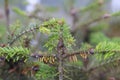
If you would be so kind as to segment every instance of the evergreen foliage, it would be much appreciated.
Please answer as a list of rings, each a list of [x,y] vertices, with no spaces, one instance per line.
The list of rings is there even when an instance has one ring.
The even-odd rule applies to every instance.
[[[64,21],[65,20],[59,19],[58,20],[53,18],[54,19],[50,19],[49,21],[43,23],[41,27],[40,28],[40,32],[44,33],[49,35],[49,36],[48,40],[44,46],[48,48],[49,51],[52,51],[54,49],[55,51],[56,46],[58,43],[60,37],[62,37],[64,41],[64,43],[68,50],[70,47],[70,50],[75,41],[71,34],[70,33],[70,29],[69,28]]]
[[[120,38],[109,37],[105,34],[105,30],[109,28],[109,24],[107,22],[101,21],[104,19],[108,19],[112,17],[116,17],[120,15],[120,12],[109,14],[99,15],[99,13],[92,16],[90,16],[90,20],[87,21],[89,22],[82,20],[85,22],[83,23],[79,23],[78,16],[78,12],[82,12],[82,14],[89,11],[89,10],[94,11],[101,7],[103,3],[98,3],[100,2],[96,1],[95,2],[88,6],[84,8],[74,12],[74,10],[71,13],[73,20],[72,28],[76,28],[72,30],[70,28],[67,24],[64,19],[54,19],[56,18],[48,19],[39,25],[38,23],[32,24],[32,23],[26,27],[21,27],[22,25],[18,22],[11,27],[11,31],[9,35],[8,44],[0,46],[0,67],[4,69],[3,70],[1,68],[0,72],[5,74],[6,73],[13,75],[12,73],[18,73],[17,77],[26,76],[26,80],[30,78],[30,79],[39,80],[55,80],[55,78],[61,80],[65,80],[63,79],[70,80],[75,79],[88,80],[90,77],[91,73],[97,72],[96,75],[99,74],[99,70],[103,71],[103,67],[109,70],[111,66],[119,67],[120,53]],[[31,44],[31,41],[27,38],[31,36],[30,32],[36,32],[34,33],[40,32],[40,35],[44,35],[46,40],[39,44],[39,45],[44,44],[43,48],[44,47],[47,48],[44,53],[38,47],[38,51],[36,48],[34,51],[32,46],[25,46]],[[22,16],[27,16],[25,12],[17,8],[14,8],[13,11],[18,14]],[[85,34],[78,34],[79,35],[80,35],[79,39],[74,39],[75,33],[76,29],[77,30],[82,33],[82,29],[84,33]],[[23,43],[21,42],[14,44],[16,40],[21,40],[25,39],[21,36],[23,36],[25,35],[27,36],[23,44],[25,45],[20,45]],[[75,46],[75,41],[78,41],[79,45],[78,43],[79,48]],[[0,78],[1,78],[5,79],[3,80],[7,80],[7,78],[3,76],[3,78],[0,73]],[[73,7],[74,0],[72,0],[71,7],[69,7],[74,9]],[[32,38],[35,38],[34,34],[32,34]],[[7,69],[6,67],[4,68],[4,65],[7,65]],[[79,74],[73,74],[77,72]],[[79,24],[76,25],[77,21]],[[84,37],[82,39],[81,35]],[[21,47],[16,47],[19,45]],[[108,75],[104,74],[106,75],[104,76],[110,76]],[[119,74],[120,70],[118,73],[115,74]],[[91,14],[94,12],[90,12]],[[47,54],[50,53],[52,54]]]
[[[8,63],[12,58],[13,60],[13,62],[17,62],[23,59],[23,63],[24,61],[25,63],[28,58],[29,54],[29,50],[27,48],[19,47],[0,47],[0,57],[4,57],[6,61],[7,59]]]

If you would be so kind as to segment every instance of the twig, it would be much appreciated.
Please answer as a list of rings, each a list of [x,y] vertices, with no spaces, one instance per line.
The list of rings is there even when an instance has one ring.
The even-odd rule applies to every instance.
[[[81,27],[88,26],[94,22],[97,22],[102,20],[103,19],[107,19],[111,17],[111,15],[109,14],[104,14],[104,15],[94,19],[84,24],[80,25],[80,27],[77,27],[70,31],[73,33]]]
[[[5,10],[6,20],[6,27],[8,34],[10,34],[9,21],[9,11],[8,0],[4,0],[5,4],[4,8],[5,6]]]
[[[8,45],[12,45],[16,40],[26,33],[31,32],[29,31],[33,31],[39,29],[39,27],[37,27],[37,24],[35,27],[28,29],[22,32],[16,36],[14,37],[12,41],[8,43]]]
[[[63,55],[64,59],[66,59],[68,57],[81,54],[87,53],[85,54],[93,54],[91,55],[95,54],[99,54],[97,53],[102,54],[104,54],[109,52],[113,53],[114,52],[115,53],[120,52],[120,50],[108,50],[98,51],[94,51],[94,49],[89,49],[91,50],[84,50],[75,52],[68,54],[68,53]]]

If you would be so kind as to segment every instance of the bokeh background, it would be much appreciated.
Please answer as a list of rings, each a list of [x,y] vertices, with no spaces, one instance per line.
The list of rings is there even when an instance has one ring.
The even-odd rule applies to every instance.
[[[9,42],[10,38],[9,37],[12,33],[19,34],[19,32],[23,31],[25,27],[30,27],[37,23],[41,24],[43,22],[51,18],[64,18],[66,23],[69,25],[72,34],[76,40],[76,46],[73,47],[74,50],[77,50],[81,48],[86,48],[86,49],[96,45],[101,42],[106,41],[116,41],[120,42],[120,16],[119,18],[120,12],[120,0],[0,0],[0,42],[1,44],[5,43],[5,44]],[[94,68],[95,67],[97,63],[93,57],[89,60],[92,61],[88,65],[88,72],[85,71],[81,71],[81,62],[79,62],[73,65],[67,65],[65,66],[68,71],[69,72],[65,74],[70,78],[66,78],[65,80],[120,80],[120,68],[119,70],[120,63],[118,63],[118,66],[111,66],[111,64],[106,64],[105,67],[98,66],[98,68]],[[36,32],[34,36],[26,36],[31,39],[30,40],[30,44],[32,47],[33,52],[36,52],[40,50],[42,51],[46,51],[47,50],[43,46],[46,40],[46,36],[45,36],[38,32]],[[17,27],[22,29],[21,30],[17,32]],[[18,40],[16,45],[21,44]],[[89,70],[91,70],[92,67],[94,70],[90,71]],[[14,30],[13,31],[13,32],[10,31]]]

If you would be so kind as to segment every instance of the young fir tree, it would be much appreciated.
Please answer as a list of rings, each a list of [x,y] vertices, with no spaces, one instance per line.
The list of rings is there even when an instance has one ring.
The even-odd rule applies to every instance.
[[[119,63],[119,55],[120,49],[119,42],[119,38],[114,39],[114,38],[111,39],[107,37],[102,33],[100,32],[96,32],[94,30],[96,28],[85,28],[89,33],[89,30],[93,30],[95,32],[94,33],[90,34],[90,40],[88,40],[88,36],[84,38],[83,39],[83,40],[92,44],[93,44],[92,48],[91,45],[87,43],[83,44],[82,43],[80,49],[76,50],[71,46],[75,46],[75,40],[73,36],[71,35],[80,27],[77,27],[73,30],[71,31],[67,24],[66,24],[64,20],[60,19],[54,19],[54,18],[47,21],[46,21],[39,25],[32,25],[32,28],[27,29],[17,34],[14,33],[14,36],[11,36],[9,43],[5,46],[6,45],[1,45],[0,49],[0,53],[1,59],[0,57],[1,63],[0,65],[1,69],[1,73],[0,75],[3,80],[10,80],[10,78],[13,80],[17,80],[15,79],[21,80],[26,79],[24,80],[37,79],[46,80],[50,79],[52,80],[56,78],[60,80],[68,79],[85,80],[89,79],[93,80],[94,74],[98,71],[100,71],[100,73],[96,75],[99,76],[102,80],[107,78],[104,76],[111,77],[109,73],[107,73],[107,70],[104,70],[104,73],[99,70],[103,70],[102,68],[106,68],[107,67],[109,71],[111,69],[108,67],[113,67],[118,69]],[[44,47],[46,47],[46,52],[40,52],[40,50],[35,53],[32,51],[32,47],[29,46],[30,40],[29,42],[29,37],[24,38],[22,47],[16,47],[20,44],[16,43],[15,42],[15,41],[23,39],[22,36],[28,35],[30,36],[32,34],[25,34],[27,33],[38,31],[39,30],[42,34],[46,34],[44,35],[45,37],[47,33],[47,42],[45,42]],[[86,23],[81,25],[82,26],[87,26],[95,22],[101,21],[103,19],[109,18],[113,16],[118,16],[119,12],[117,13],[104,15],[87,22]],[[93,3],[93,4],[79,11],[87,12],[85,11],[87,11],[94,8],[95,9],[97,8],[102,4],[98,3]],[[100,29],[101,27],[107,25],[102,23],[103,24],[99,24]],[[69,70],[72,68],[72,70],[76,69],[75,72]],[[115,77],[119,79],[119,78],[116,73]],[[75,78],[74,79],[72,75],[74,75]],[[75,24],[76,20],[75,23],[73,20],[73,24]],[[9,75],[9,77],[6,76]],[[76,74],[75,76],[74,73]],[[75,73],[80,73],[78,74]],[[20,45],[21,46],[21,42]]]

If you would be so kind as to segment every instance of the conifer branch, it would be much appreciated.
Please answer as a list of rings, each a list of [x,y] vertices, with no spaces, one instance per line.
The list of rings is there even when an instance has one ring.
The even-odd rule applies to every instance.
[[[18,39],[23,35],[32,31],[39,29],[39,27],[37,25],[32,28],[28,29],[27,29],[24,31],[18,34],[17,36],[13,37],[13,39],[8,43],[9,47],[11,45]]]

